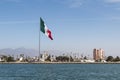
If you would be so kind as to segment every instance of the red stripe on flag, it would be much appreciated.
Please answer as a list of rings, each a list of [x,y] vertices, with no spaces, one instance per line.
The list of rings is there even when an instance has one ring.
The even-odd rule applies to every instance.
[[[52,41],[53,39],[51,33],[52,32],[48,29],[47,32],[48,36]]]

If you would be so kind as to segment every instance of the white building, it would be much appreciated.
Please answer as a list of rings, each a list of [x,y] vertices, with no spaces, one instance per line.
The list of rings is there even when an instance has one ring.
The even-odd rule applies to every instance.
[[[44,62],[48,57],[49,56],[46,52],[45,54],[42,54],[42,56],[40,60]]]

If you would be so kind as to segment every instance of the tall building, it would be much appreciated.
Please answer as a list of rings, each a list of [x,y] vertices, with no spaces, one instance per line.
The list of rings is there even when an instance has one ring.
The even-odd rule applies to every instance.
[[[100,48],[101,49],[95,49],[97,48],[93,49],[93,59],[97,61],[102,60],[104,60],[104,54],[105,56],[104,51],[104,50]]]

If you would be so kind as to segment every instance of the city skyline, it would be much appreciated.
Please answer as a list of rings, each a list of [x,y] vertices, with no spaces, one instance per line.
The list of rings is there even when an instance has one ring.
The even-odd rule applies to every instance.
[[[42,32],[40,32],[41,38],[40,43],[41,47],[41,51],[56,50],[79,53],[83,53],[88,55],[92,55],[93,49],[96,48],[101,48],[105,50],[105,55],[111,55],[116,56],[116,55],[120,56],[119,54],[120,52],[120,42],[119,44],[120,36],[119,38],[120,30],[120,26],[119,28],[120,22],[120,0],[33,0],[1,0],[0,3],[1,7],[0,8],[1,13],[0,18],[0,49],[7,48],[16,48],[23,47],[28,48],[39,49],[39,34],[40,22],[40,18],[41,16],[50,29],[52,33],[54,40],[52,41],[47,38]]]

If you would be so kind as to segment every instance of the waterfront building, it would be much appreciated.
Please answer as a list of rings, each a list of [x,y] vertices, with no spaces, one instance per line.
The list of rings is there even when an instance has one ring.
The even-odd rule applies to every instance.
[[[93,49],[93,58],[95,61],[99,61],[104,60],[104,56],[105,58],[104,54],[105,56],[104,50],[100,48],[101,49],[95,49],[97,48]]]
[[[43,53],[40,60],[44,62],[48,57],[50,55],[46,52],[44,52],[44,55]]]
[[[22,62],[24,62],[24,57],[20,57],[19,61]]]
[[[0,62],[6,62],[6,60],[7,56],[3,55],[0,55]]]

